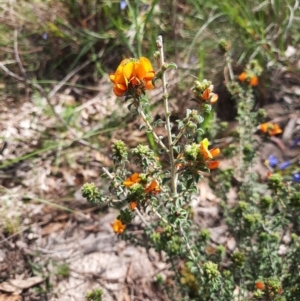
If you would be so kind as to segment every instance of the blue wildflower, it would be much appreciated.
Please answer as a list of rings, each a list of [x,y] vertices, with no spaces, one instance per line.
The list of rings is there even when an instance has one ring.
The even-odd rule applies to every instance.
[[[125,9],[127,5],[126,1],[120,1],[120,9],[123,10]]]
[[[300,181],[300,172],[293,174],[293,181],[297,183],[299,183]]]
[[[287,162],[284,162],[279,165],[279,169],[282,170],[283,170],[290,166],[291,165],[290,161],[285,161]]]
[[[297,138],[296,138],[292,141],[291,148],[295,147],[300,144],[300,137],[299,137]]]
[[[269,166],[273,168],[277,166],[278,162],[278,158],[272,154],[271,154],[268,159],[267,161],[269,165]]]

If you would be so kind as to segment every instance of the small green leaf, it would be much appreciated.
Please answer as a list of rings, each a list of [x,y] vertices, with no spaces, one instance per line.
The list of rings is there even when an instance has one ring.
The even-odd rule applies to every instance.
[[[166,70],[167,69],[172,69],[172,68],[177,70],[178,68],[176,64],[172,62],[173,63],[168,63]]]

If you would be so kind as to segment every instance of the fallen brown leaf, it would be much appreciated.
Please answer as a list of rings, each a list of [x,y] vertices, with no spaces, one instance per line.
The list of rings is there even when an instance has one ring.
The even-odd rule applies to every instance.
[[[59,222],[54,222],[56,223],[51,223],[44,228],[43,227],[42,234],[43,235],[47,235],[51,233],[55,232],[63,228],[64,226],[64,224]]]
[[[40,277],[36,276],[37,277],[32,277],[25,279],[10,279],[0,284],[0,291],[3,291],[9,293],[19,294],[21,293],[23,289],[27,289],[37,284],[42,282],[44,280]]]
[[[21,296],[19,295],[14,295],[0,294],[0,301],[21,301]]]

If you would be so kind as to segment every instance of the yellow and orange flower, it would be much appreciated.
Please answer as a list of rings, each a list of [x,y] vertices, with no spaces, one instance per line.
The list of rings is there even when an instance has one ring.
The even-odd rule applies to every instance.
[[[238,80],[241,82],[243,82],[247,81],[247,83],[249,83],[251,87],[257,86],[259,81],[258,82],[258,77],[256,75],[250,76],[252,75],[252,71],[251,74],[248,74],[248,73],[244,71],[245,72],[243,72],[238,76]]]
[[[145,192],[148,193],[156,194],[160,192],[161,191],[159,186],[157,182],[153,180],[150,184],[146,187]]]
[[[256,76],[252,76],[250,80],[250,86],[253,86],[251,87],[256,86],[258,85],[258,77]]]
[[[256,288],[260,290],[263,290],[265,287],[264,283],[260,281],[259,281],[255,283]]]
[[[124,231],[126,227],[127,226],[123,224],[120,220],[116,219],[114,222],[114,223],[111,224],[112,227],[114,232],[118,234],[122,234]]]
[[[124,186],[129,187],[133,186],[135,183],[139,183],[141,180],[141,178],[139,174],[138,173],[134,173],[134,174],[127,178],[123,183]]]
[[[274,123],[267,122],[260,125],[259,128],[262,132],[266,133],[271,136],[272,136],[283,133],[282,132],[282,129],[280,128],[278,124]]]
[[[242,72],[238,77],[238,80],[242,82],[244,82],[247,78],[247,73],[246,72]]]
[[[219,161],[212,161],[208,162],[208,167],[210,170],[217,169],[219,167],[220,163]]]
[[[210,104],[214,104],[218,99],[218,95],[216,93],[212,93],[212,92],[208,87],[202,94],[202,99],[205,101],[210,100]]]
[[[200,143],[200,151],[202,155],[204,160],[206,163],[208,168],[211,169],[215,169],[219,167],[219,161],[216,161],[212,160],[212,159],[220,154],[220,149],[218,148],[214,148],[210,150],[208,150],[209,142],[207,138],[204,138]]]
[[[211,90],[208,88],[203,92],[202,97],[204,101],[205,99],[205,101],[209,99],[210,97]]]
[[[123,96],[128,90],[129,86],[135,88],[138,84],[142,90],[149,90],[154,88],[152,81],[155,75],[155,73],[149,60],[144,57],[142,57],[138,59],[124,59],[120,64],[117,69],[115,73],[110,75],[110,79],[114,84],[113,90],[116,96]]]
[[[131,201],[129,205],[130,208],[133,212],[137,206],[137,202],[135,201]]]

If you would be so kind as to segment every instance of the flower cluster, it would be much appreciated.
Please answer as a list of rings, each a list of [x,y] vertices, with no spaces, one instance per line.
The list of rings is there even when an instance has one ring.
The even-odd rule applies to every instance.
[[[245,72],[243,72],[238,76],[238,80],[241,82],[245,82],[249,83],[250,86],[257,86],[258,84],[258,78],[257,76],[250,73],[248,73],[244,71]]]
[[[271,172],[276,171],[284,172],[285,175],[290,175],[289,179],[292,178],[293,182],[298,183],[300,182],[300,170],[296,168],[295,167],[295,163],[297,164],[299,160],[299,158],[297,157],[291,160],[285,161],[279,164],[279,160],[275,155],[271,154],[265,162],[264,162]]]
[[[259,127],[260,131],[269,135],[270,136],[272,136],[277,135],[282,133],[282,128],[281,130],[280,126],[276,123],[267,122],[262,124]]]
[[[194,100],[201,104],[204,103],[213,104],[218,100],[218,96],[215,92],[214,94],[213,91],[214,87],[210,81],[204,80],[201,82],[197,80],[197,81],[194,82],[194,86],[192,89],[195,99],[192,100]]]
[[[149,60],[144,57],[140,57],[142,58],[136,59],[132,58],[123,60],[118,67],[115,73],[110,75],[110,79],[114,84],[113,90],[116,96],[123,96],[128,93],[132,95],[140,94],[145,93],[145,90],[149,90],[154,88],[152,81],[155,75],[155,73]]]
[[[119,219],[117,219],[114,221],[115,222],[111,224],[112,227],[114,232],[118,234],[122,234],[124,231],[126,227],[126,225],[122,223]]]
[[[221,153],[219,148],[214,148],[210,150],[208,149],[209,143],[208,138],[204,138],[199,144],[194,143],[186,146],[185,150],[183,155],[179,155],[177,159],[180,162],[176,165],[178,169],[189,168],[198,171],[208,168],[210,170],[215,169],[219,167],[219,161],[212,160]],[[185,162],[181,162],[183,158]]]
[[[157,182],[158,181],[152,180],[147,186],[147,177],[143,174],[134,173],[134,174],[127,178],[123,183],[124,186],[128,188],[132,188],[135,185],[141,182],[142,183],[138,185],[141,185],[144,189],[146,194],[153,193],[151,194],[156,194],[160,192],[160,188]],[[137,189],[133,189],[131,190],[135,190]]]
[[[148,195],[154,195],[160,193],[161,189],[157,181],[152,179],[148,184],[147,180],[147,176],[144,174],[134,173],[123,181],[123,185],[131,192],[128,196],[129,203],[129,207],[133,212],[138,205],[139,202]],[[126,224],[122,218],[121,216],[111,225],[115,233],[122,234],[126,226]]]
[[[206,138],[200,142],[200,152],[203,158],[209,169],[215,169],[219,167],[219,161],[217,161],[211,160],[215,157],[218,156],[220,152],[219,148],[214,148],[210,150],[208,150],[209,142],[207,138]]]
[[[262,69],[256,60],[252,60],[246,67],[244,71],[238,76],[238,80],[241,82],[244,82],[248,84],[253,87],[258,85],[259,81],[258,78],[262,72]]]
[[[256,287],[258,291],[255,294],[256,297],[262,297],[264,296],[268,298],[276,296],[281,295],[283,292],[282,286],[279,280],[275,278],[265,278],[267,279],[257,281],[255,284]]]

